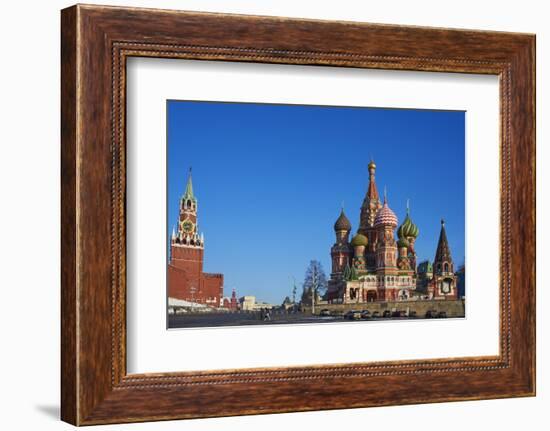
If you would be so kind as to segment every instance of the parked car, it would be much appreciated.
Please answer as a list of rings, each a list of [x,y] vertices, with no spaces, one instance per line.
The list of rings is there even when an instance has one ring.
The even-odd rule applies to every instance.
[[[389,310],[384,310],[383,315],[382,313],[382,317],[387,318],[391,317],[392,315],[391,311]]]
[[[330,316],[331,314],[330,310],[328,309],[321,309],[319,315],[322,316]]]
[[[409,317],[414,318],[418,315],[417,314],[416,310],[412,310],[410,311],[409,312]]]
[[[380,316],[380,312],[378,311],[374,311],[371,316],[373,318],[379,318]]]
[[[370,311],[365,309],[361,311],[361,318],[363,319],[367,319],[371,317],[371,315]]]
[[[361,318],[361,312],[357,310],[350,310],[344,314],[344,318],[348,320],[360,320]]]
[[[447,316],[446,312],[444,311],[440,311],[437,316],[439,318],[446,318]]]
[[[425,315],[426,318],[436,318],[437,316],[437,311],[435,310],[428,310]]]

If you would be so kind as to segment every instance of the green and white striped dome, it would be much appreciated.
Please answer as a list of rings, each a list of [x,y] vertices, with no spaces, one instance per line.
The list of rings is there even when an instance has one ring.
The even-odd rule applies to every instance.
[[[409,215],[408,211],[402,225],[399,228],[397,233],[399,238],[417,238],[419,234],[419,230],[417,226],[413,223]]]

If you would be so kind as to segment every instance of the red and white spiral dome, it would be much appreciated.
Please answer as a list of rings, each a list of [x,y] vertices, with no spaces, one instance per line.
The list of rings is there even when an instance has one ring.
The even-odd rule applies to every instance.
[[[388,225],[393,227],[397,227],[398,223],[397,217],[393,211],[388,206],[387,202],[384,202],[384,205],[378,211],[375,218],[374,225],[376,227],[384,225]]]

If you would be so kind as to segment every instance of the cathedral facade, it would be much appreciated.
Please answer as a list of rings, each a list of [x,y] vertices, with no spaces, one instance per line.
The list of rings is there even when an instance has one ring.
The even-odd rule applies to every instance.
[[[177,299],[217,308],[223,306],[223,274],[203,273],[204,245],[204,235],[199,233],[197,218],[198,202],[193,192],[192,178],[190,170],[184,195],[180,200],[178,222],[172,233],[170,241],[170,257],[167,270],[168,294],[169,298]]]
[[[369,177],[369,185],[360,210],[360,223],[355,235],[350,239],[352,226],[343,209],[334,225],[336,240],[331,249],[332,270],[327,292],[327,300],[331,303],[355,303],[433,299],[458,299],[457,281],[443,220],[441,227],[441,232],[431,273],[424,272],[419,276],[414,245],[419,235],[419,228],[413,223],[407,207],[407,214],[402,224],[398,228],[398,218],[389,206],[387,195],[381,202],[375,181],[376,165],[372,160],[368,165]]]

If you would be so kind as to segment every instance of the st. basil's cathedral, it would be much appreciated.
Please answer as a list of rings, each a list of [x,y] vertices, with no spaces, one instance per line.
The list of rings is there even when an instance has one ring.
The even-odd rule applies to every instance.
[[[419,234],[419,229],[412,221],[407,204],[407,215],[398,229],[398,219],[390,207],[386,195],[381,203],[375,180],[376,164],[372,161],[368,164],[369,178],[369,185],[361,207],[359,228],[350,241],[352,226],[343,209],[334,225],[336,241],[331,249],[332,269],[326,298],[329,303],[352,303],[421,300],[425,299],[438,300],[458,300],[457,279],[446,234],[444,220],[441,221],[441,230],[433,264],[427,261],[417,265],[417,257],[414,246]],[[394,238],[397,229],[397,240]]]

